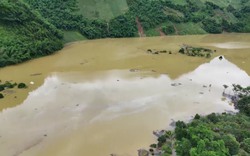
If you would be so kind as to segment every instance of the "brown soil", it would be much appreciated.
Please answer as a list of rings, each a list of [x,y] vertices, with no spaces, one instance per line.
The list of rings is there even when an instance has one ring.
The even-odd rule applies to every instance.
[[[158,28],[157,31],[159,32],[160,36],[166,36],[168,34],[165,34],[162,30],[162,28]]]
[[[145,36],[143,28],[140,22],[138,17],[136,17],[136,21],[138,30],[138,33],[140,37],[146,37],[146,34]]]

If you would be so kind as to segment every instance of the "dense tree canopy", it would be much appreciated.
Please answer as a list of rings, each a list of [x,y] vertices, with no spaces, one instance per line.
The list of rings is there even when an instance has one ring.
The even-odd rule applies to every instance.
[[[0,3],[0,36],[1,34],[0,43],[0,67],[7,65],[19,63],[30,59],[36,57],[47,55],[57,50],[62,48],[62,41],[61,43],[62,35],[60,31],[59,31],[52,25],[46,21],[37,13],[32,11],[29,6],[21,1],[2,0]]]
[[[201,116],[196,114],[194,118],[190,123],[186,123],[182,121],[176,121],[176,126],[173,132],[169,131],[165,131],[165,134],[164,134],[158,138],[158,144],[152,144],[151,147],[151,152],[155,151],[152,148],[159,149],[162,151],[162,156],[170,156],[171,152],[165,152],[163,148],[167,148],[165,146],[169,148],[174,148],[178,156],[241,156],[246,156],[250,155],[250,116],[249,112],[250,108],[250,87],[245,88],[239,85],[233,85],[234,96],[232,98],[236,108],[240,112],[235,114],[225,113],[219,114],[213,113],[206,116]],[[169,137],[169,134],[172,134],[172,138]],[[174,144],[174,147],[171,145]]]

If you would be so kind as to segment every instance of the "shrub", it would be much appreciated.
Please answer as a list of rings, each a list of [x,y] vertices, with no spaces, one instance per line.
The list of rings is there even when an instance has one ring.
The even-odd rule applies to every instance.
[[[158,146],[155,144],[151,144],[150,147],[152,148],[156,148]]]
[[[0,91],[3,91],[4,90],[4,86],[2,85],[0,85]]]
[[[0,93],[0,99],[4,98],[4,97],[2,93]]]
[[[214,113],[212,113],[207,116],[207,117],[212,123],[216,123],[219,122],[219,117]]]
[[[249,116],[250,116],[250,96],[246,96],[248,97],[243,97],[237,104],[237,108],[242,112]]]
[[[171,34],[175,33],[175,30],[173,25],[168,25],[170,26],[162,26],[162,31],[166,34]]]
[[[200,119],[200,115],[198,114],[196,114],[194,118],[195,119]]]
[[[24,83],[19,83],[18,86],[19,89],[27,88],[27,85]]]
[[[179,51],[179,53],[185,54],[185,52],[184,48],[181,48]]]

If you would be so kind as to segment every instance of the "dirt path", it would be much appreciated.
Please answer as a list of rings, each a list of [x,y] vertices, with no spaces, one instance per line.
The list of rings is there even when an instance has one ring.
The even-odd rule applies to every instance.
[[[157,28],[158,33],[159,31],[160,36],[166,36],[166,35],[162,30],[162,28]]]
[[[136,17],[136,21],[138,30],[138,33],[140,37],[146,37],[146,34],[145,36],[143,28],[140,22],[138,17]]]

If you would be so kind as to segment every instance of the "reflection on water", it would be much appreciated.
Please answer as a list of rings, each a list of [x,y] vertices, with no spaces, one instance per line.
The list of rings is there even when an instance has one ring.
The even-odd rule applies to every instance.
[[[95,72],[114,70],[124,70],[135,69],[146,72],[151,72],[146,75],[157,76],[163,74],[167,74],[171,79],[175,79],[181,75],[192,71],[202,64],[210,61],[210,59],[195,57],[188,57],[178,53],[181,45],[185,44],[197,47],[204,47],[216,50],[215,56],[223,55],[231,62],[235,64],[245,71],[250,75],[250,48],[246,48],[246,44],[250,45],[250,34],[221,34],[217,35],[198,35],[176,36],[171,36],[147,38],[133,38],[111,39],[89,40],[91,41],[78,42],[67,46],[59,52],[49,56],[33,60],[20,64],[3,68],[0,68],[0,79],[3,81],[24,82],[28,84],[32,81],[35,85],[29,85],[28,89],[22,90],[14,89],[10,91],[16,94],[6,94],[4,99],[0,99],[0,111],[6,108],[14,107],[20,104],[26,99],[29,92],[35,90],[43,84],[46,77],[48,77],[53,72],[61,72],[65,73],[74,72],[85,73],[85,75],[90,75]],[[173,52],[171,54],[165,54],[153,55],[146,53],[147,49],[165,50]],[[222,44],[225,48],[219,48],[216,44]],[[227,49],[231,47],[234,48],[236,47],[241,49]],[[71,75],[75,80],[76,76]]]
[[[235,110],[227,102],[221,100],[221,95],[223,91],[223,84],[231,85],[233,83],[238,83],[245,86],[250,84],[250,80],[248,74],[240,69],[236,66],[225,59],[221,60],[214,58],[211,62],[200,65],[197,69],[172,81],[167,75],[162,75],[158,77],[142,77],[141,72],[133,73],[126,71],[111,71],[96,76],[90,80],[85,79],[84,75],[78,74],[66,76],[65,74],[56,73],[46,79],[43,85],[29,95],[23,104],[11,109],[7,109],[0,113],[0,155],[15,155],[32,156],[39,155],[54,156],[83,155],[100,156],[109,155],[115,153],[122,155],[136,155],[136,150],[143,146],[146,147],[155,139],[150,135],[153,130],[167,128],[172,119],[179,120],[177,119],[188,120],[193,115],[197,113],[206,114],[213,112],[221,112],[227,110]]]

